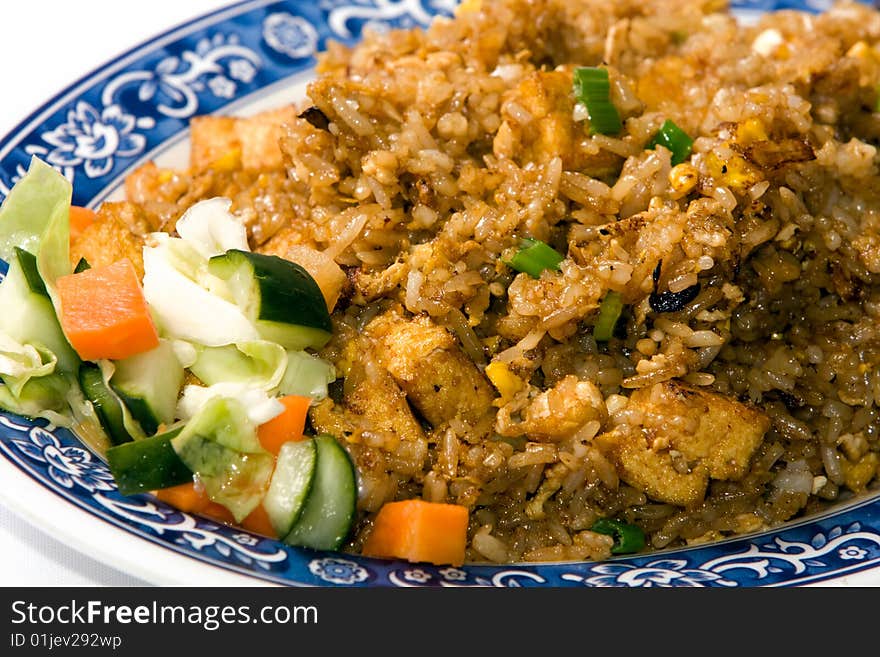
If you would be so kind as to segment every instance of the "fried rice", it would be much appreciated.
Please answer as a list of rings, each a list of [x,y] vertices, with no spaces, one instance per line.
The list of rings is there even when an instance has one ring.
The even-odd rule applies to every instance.
[[[468,560],[497,562],[608,558],[613,538],[590,530],[599,518],[617,518],[644,530],[649,550],[690,545],[765,529],[878,490],[880,373],[880,182],[878,175],[880,52],[880,12],[846,2],[819,16],[783,10],[743,26],[717,0],[487,0],[465,2],[451,19],[437,18],[428,29],[369,32],[353,49],[332,42],[321,56],[307,98],[250,118],[204,117],[193,121],[191,163],[186,171],[144,165],[126,181],[127,202],[103,204],[101,221],[74,242],[73,257],[100,261],[102,249],[133,249],[148,231],[170,228],[183,211],[200,199],[226,195],[245,222],[253,249],[301,261],[332,289],[334,339],[320,354],[335,364],[339,377],[328,398],[310,410],[311,428],[340,437],[356,463],[360,487],[357,525],[346,550],[359,552],[383,503],[412,497],[469,508]],[[619,134],[591,134],[589,118],[572,93],[573,70],[586,65],[608,70],[612,101],[624,123]],[[525,237],[542,240],[566,257],[536,279],[507,265]],[[673,167],[669,149],[647,147],[666,119],[694,138],[691,156]],[[625,308],[609,340],[597,340],[593,329],[608,293],[619,293]]]

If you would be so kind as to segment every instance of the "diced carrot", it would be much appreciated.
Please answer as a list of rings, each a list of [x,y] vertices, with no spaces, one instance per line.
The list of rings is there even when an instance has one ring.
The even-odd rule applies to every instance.
[[[192,513],[201,512],[210,502],[210,500],[201,488],[196,488],[193,482],[186,483],[155,491],[156,497],[161,500],[181,511]]]
[[[155,491],[156,497],[179,510],[189,513],[197,513],[211,518],[223,523],[231,524],[235,521],[232,513],[225,507],[212,501],[201,486],[198,487],[192,482],[182,484]]]
[[[78,237],[85,229],[93,223],[98,220],[98,216],[96,212],[88,208],[77,206],[71,206],[69,211],[70,233],[71,240]]]
[[[153,349],[159,345],[159,338],[134,267],[130,260],[125,259],[106,266],[101,266],[57,278],[57,288],[61,304],[60,322],[68,341],[83,360],[120,359]]]
[[[387,503],[381,508],[375,518],[372,530],[363,546],[362,553],[367,556],[401,558],[413,562],[427,562],[439,565],[460,565],[464,562],[468,520],[468,508],[458,505],[428,502],[416,499]]]
[[[277,535],[272,525],[268,515],[262,504],[259,504],[248,516],[244,518],[240,524],[244,529],[272,538],[277,538]]]
[[[287,395],[278,400],[285,406],[285,410],[279,415],[258,427],[258,438],[264,449],[277,456],[281,447],[285,442],[302,439],[308,410],[311,401],[310,397]]]
[[[209,501],[206,507],[199,512],[200,514],[211,518],[225,524],[234,524],[235,520],[231,511],[221,504],[211,501]]]

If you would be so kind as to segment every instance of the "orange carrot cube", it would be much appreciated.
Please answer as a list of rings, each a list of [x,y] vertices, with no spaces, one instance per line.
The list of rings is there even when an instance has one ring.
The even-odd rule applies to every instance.
[[[400,558],[415,562],[426,562],[438,565],[460,565],[464,562],[468,521],[468,510],[460,505],[436,503],[415,499],[386,503],[379,511],[374,521],[373,528],[364,545],[362,551],[365,556]]]
[[[92,268],[81,272],[60,277],[56,283],[61,305],[60,324],[70,344],[83,360],[122,359],[154,348],[159,345],[159,338],[134,267],[130,260],[125,259],[106,266]]]

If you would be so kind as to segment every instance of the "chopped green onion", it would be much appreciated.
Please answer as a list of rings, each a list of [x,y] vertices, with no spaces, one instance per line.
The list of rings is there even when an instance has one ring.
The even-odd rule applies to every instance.
[[[595,532],[607,535],[611,535],[614,539],[614,543],[611,549],[612,554],[626,554],[638,552],[645,547],[645,536],[643,531],[637,526],[626,523],[619,520],[607,518],[603,518],[596,521],[590,529]]]
[[[595,67],[579,67],[574,70],[573,79],[573,89],[576,99],[586,108],[590,121],[590,134],[602,134],[609,135],[619,133],[623,127],[617,110],[610,100],[610,83],[607,69]]]
[[[660,129],[646,146],[646,149],[653,150],[658,145],[664,147],[672,152],[672,165],[675,166],[685,161],[690,156],[693,141],[687,134],[672,121],[667,119],[663,124]]]
[[[535,278],[540,278],[541,273],[546,269],[559,270],[559,266],[564,256],[544,242],[533,238],[524,238],[516,254],[504,263],[517,271],[526,273]]]
[[[606,295],[601,303],[597,320],[593,330],[594,339],[598,342],[606,342],[612,337],[614,329],[621,314],[624,306],[621,294],[610,290]]]

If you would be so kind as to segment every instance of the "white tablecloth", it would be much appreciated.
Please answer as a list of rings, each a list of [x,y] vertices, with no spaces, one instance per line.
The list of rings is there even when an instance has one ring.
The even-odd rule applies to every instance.
[[[78,2],[63,0],[27,0],[23,2],[3,3],[0,46],[0,135],[4,135],[45,101],[63,88],[122,52],[181,22],[226,4],[218,0],[152,0],[136,3],[113,0],[85,0]],[[0,505],[0,585],[11,586],[70,586],[140,585],[142,581],[113,569],[77,552],[21,519],[14,511]]]

